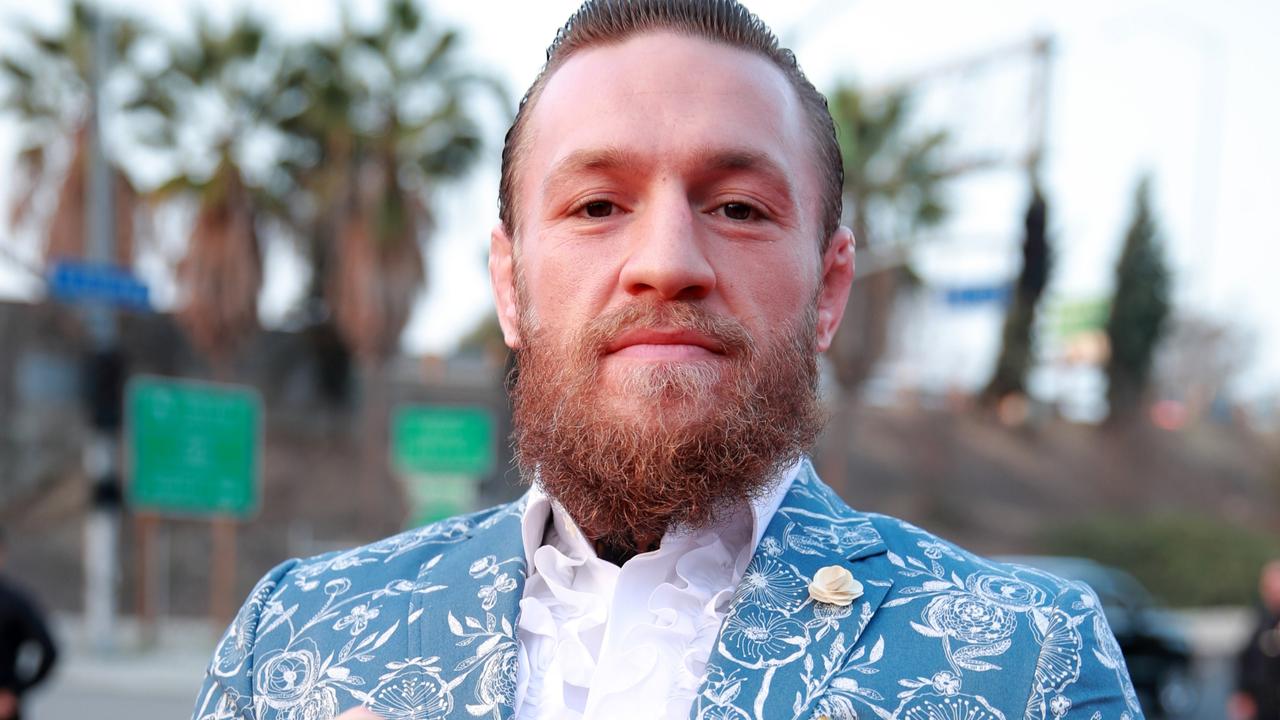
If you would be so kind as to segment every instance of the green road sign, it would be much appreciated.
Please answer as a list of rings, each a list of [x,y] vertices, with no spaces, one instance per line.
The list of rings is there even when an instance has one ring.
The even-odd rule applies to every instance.
[[[492,471],[494,464],[494,421],[491,411],[481,407],[432,405],[403,405],[395,409],[392,422],[392,458],[394,467],[401,472],[413,475],[459,475],[476,477],[485,475]]]
[[[1051,330],[1057,337],[1067,339],[1082,334],[1101,330],[1105,328],[1110,310],[1110,301],[1106,298],[1060,301],[1053,303],[1049,306],[1049,318]]]
[[[391,439],[392,462],[406,486],[410,507],[409,520],[413,526],[474,510],[480,479],[492,471],[495,464],[493,415],[488,409],[472,406],[423,405],[401,405],[393,413]]]
[[[257,392],[250,387],[135,376],[127,390],[127,445],[130,469],[129,500],[136,508],[182,514],[224,514],[244,517],[257,510],[262,429],[262,402]]]

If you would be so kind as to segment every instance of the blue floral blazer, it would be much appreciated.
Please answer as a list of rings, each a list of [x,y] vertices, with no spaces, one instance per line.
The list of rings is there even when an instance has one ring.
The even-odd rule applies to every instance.
[[[983,560],[898,519],[853,511],[818,479],[807,461],[768,527],[738,588],[711,654],[691,719],[758,720],[781,718],[879,718],[886,720],[1135,720],[1142,716],[1119,648],[1092,590],[1033,569]],[[325,720],[350,707],[365,706],[387,720],[513,717],[518,659],[516,627],[526,568],[520,529],[524,499],[508,505],[436,523],[357,549],[282,563],[260,581],[217,646],[197,701],[193,720]],[[849,569],[865,591],[847,607],[815,602],[807,585],[819,569],[833,565]]]

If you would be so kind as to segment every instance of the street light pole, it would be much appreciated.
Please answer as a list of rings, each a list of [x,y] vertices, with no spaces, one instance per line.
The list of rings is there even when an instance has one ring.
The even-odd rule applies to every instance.
[[[86,521],[84,557],[85,565],[84,608],[87,633],[92,646],[101,653],[113,650],[119,559],[119,539],[122,498],[120,474],[120,429],[122,424],[124,368],[115,313],[110,304],[99,300],[85,307],[87,328],[91,343],[85,366],[85,387],[90,433],[84,452],[84,468],[90,483],[90,503]],[[102,100],[104,80],[112,59],[110,22],[101,9],[92,14],[94,58],[90,69],[89,166],[86,223],[86,255],[90,262],[105,264],[115,263],[115,218],[113,174],[104,150],[104,110]]]

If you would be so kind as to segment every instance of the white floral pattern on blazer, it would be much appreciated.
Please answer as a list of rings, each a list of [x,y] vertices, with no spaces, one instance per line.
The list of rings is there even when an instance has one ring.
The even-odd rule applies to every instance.
[[[770,523],[738,588],[707,665],[707,673],[690,714],[694,720],[760,720],[780,718],[879,718],[886,720],[1136,720],[1142,717],[1123,659],[1092,590],[1033,569],[983,560],[898,519],[853,511],[820,481],[807,461]],[[524,501],[436,523],[357,549],[282,563],[260,581],[216,647],[192,720],[326,720],[351,707],[365,706],[387,720],[512,717],[518,658],[515,629],[526,570],[520,535]],[[807,587],[818,570],[832,565],[847,568],[864,587],[863,594],[846,606],[815,602]]]

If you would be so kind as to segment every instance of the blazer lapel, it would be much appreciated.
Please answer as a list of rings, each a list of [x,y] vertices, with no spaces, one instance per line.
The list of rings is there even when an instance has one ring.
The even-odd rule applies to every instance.
[[[508,718],[513,715],[518,657],[516,626],[527,570],[520,523],[528,495],[469,527],[458,542],[438,548],[421,567],[406,623],[417,628],[410,634],[410,659],[404,668],[394,668],[392,673],[407,672],[415,676],[401,686],[418,696],[404,698],[404,705],[427,717],[471,717]]]
[[[691,713],[692,718],[720,717],[789,718],[801,716],[826,688],[835,674],[855,652],[866,656],[861,635],[892,586],[892,574],[881,561],[887,547],[867,516],[852,510],[819,480],[807,460],[769,525],[736,592],[707,664],[706,675]],[[819,569],[832,565],[847,568],[863,587],[863,595],[844,607],[815,602],[809,596],[808,585]],[[883,648],[874,646],[869,654],[878,657]]]

